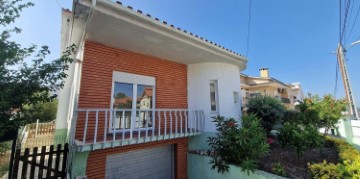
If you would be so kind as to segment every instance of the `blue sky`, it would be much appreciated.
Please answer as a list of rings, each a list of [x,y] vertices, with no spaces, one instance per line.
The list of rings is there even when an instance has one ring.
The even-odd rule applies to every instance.
[[[249,60],[247,69],[243,73],[254,76],[260,75],[258,69],[262,67],[268,67],[270,71],[270,76],[285,82],[301,82],[305,93],[320,94],[334,94],[335,82],[336,56],[330,53],[336,50],[339,37],[339,0],[300,0],[296,1],[282,0],[261,1],[253,0],[252,4],[249,46],[247,55],[248,14],[249,0],[216,1],[200,0],[195,1],[191,0],[123,0],[123,4],[133,7],[176,26],[199,35],[235,51],[247,56]],[[52,52],[48,59],[50,60],[58,57],[60,53],[60,33],[61,7],[71,9],[72,0],[35,0],[35,6],[25,10],[16,25],[23,29],[23,33],[12,38],[25,45],[33,43],[39,45],[47,44]],[[347,54],[347,65],[356,101],[360,105],[360,69],[360,44],[350,49]],[[358,19],[350,36],[350,26],[347,31],[345,45],[360,39],[360,13]],[[337,95],[338,98],[345,97],[341,77],[339,75]],[[357,11],[360,5],[360,1],[355,1],[349,21],[353,22]]]

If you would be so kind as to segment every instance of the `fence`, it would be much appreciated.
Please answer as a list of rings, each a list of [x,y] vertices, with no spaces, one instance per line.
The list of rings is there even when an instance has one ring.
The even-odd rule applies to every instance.
[[[53,135],[55,131],[55,121],[53,121],[46,123],[39,123],[39,120],[36,121],[38,122],[27,125],[28,138],[32,138],[40,136],[44,136]]]
[[[17,149],[15,153],[14,165],[12,179],[22,178],[40,178],[38,179],[47,178],[66,178],[66,168],[68,152],[69,152],[68,144],[66,143],[63,148],[61,144],[57,144],[56,151],[54,145],[50,145],[50,147],[42,146],[40,151],[38,147],[31,148],[33,149],[31,150],[27,147],[23,153],[22,153],[21,149]]]
[[[8,171],[9,167],[10,157],[11,153],[11,149],[12,141],[7,141],[0,143],[0,177],[1,177]]]

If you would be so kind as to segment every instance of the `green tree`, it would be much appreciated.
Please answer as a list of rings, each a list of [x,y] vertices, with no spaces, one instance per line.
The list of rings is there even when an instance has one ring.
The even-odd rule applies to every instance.
[[[26,113],[27,116],[32,119],[39,119],[40,122],[49,122],[55,120],[56,116],[58,100],[56,98],[55,100],[48,102],[43,102],[32,105],[26,106],[24,106],[24,109],[22,113]]]
[[[60,58],[50,62],[44,62],[45,58],[50,52],[47,46],[42,46],[32,45],[28,47],[23,47],[18,43],[10,39],[10,35],[21,33],[21,29],[17,27],[13,27],[16,19],[20,17],[20,14],[23,9],[35,5],[30,2],[22,2],[22,0],[10,0],[8,1],[0,0],[0,25],[5,29],[0,32],[0,129],[0,141],[9,139],[16,134],[17,129],[21,126],[31,122],[35,120],[28,113],[24,112],[24,106],[35,105],[39,103],[49,102],[56,98],[56,95],[49,93],[63,87],[64,84],[63,79],[67,77],[66,71],[72,61],[72,56],[76,49],[75,45],[69,46]]]
[[[251,98],[247,104],[246,106],[247,108],[247,113],[256,115],[260,120],[262,126],[266,131],[268,133],[271,131],[274,125],[277,121],[281,121],[283,117],[286,110],[285,108],[278,99],[268,96],[256,96],[258,97]]]
[[[322,99],[318,95],[312,96],[311,95],[299,104],[298,108],[300,112],[304,116],[300,122],[304,125],[312,125],[317,128],[325,128],[325,135],[330,128],[335,128],[339,120],[342,116],[342,111],[346,111],[346,104],[345,100],[339,100],[335,99],[332,95],[324,95]]]

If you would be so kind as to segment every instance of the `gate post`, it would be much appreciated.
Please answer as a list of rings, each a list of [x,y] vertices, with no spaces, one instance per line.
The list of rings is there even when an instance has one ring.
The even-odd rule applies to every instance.
[[[14,159],[14,155],[16,148],[17,139],[18,135],[17,136],[18,132],[18,128],[16,131],[16,134],[13,139],[12,142],[11,152],[9,166],[9,170],[8,179],[11,179],[14,171],[13,170]]]

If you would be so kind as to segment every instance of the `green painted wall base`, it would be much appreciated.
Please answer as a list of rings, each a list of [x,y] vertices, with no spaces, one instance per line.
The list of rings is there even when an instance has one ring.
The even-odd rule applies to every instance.
[[[67,129],[65,128],[63,129],[55,129],[55,136],[62,136],[66,137],[67,135]]]
[[[55,129],[54,142],[55,147],[57,144],[61,144],[68,143],[67,134],[67,129]]]
[[[88,156],[90,152],[75,152],[75,153],[72,159],[71,172],[71,178],[73,179],[77,177],[78,176],[85,176],[86,174],[86,169]]]
[[[205,132],[200,135],[197,135],[189,138],[189,141],[188,150],[209,150],[211,149],[207,142],[208,138],[208,137],[213,136],[217,133],[215,132]]]
[[[203,156],[195,154],[188,154],[188,179],[286,179],[283,177],[279,176],[262,171],[258,170],[257,170],[253,173],[251,173],[251,171],[249,176],[246,172],[242,172],[240,167],[234,166],[235,165],[230,165],[229,172],[221,173],[219,173],[215,170],[211,170],[211,166],[209,163],[211,158],[207,156]]]

